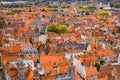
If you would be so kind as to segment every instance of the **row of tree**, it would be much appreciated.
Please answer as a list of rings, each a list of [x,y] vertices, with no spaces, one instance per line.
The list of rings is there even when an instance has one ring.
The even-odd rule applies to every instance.
[[[29,2],[24,3],[14,4],[8,4],[2,5],[7,8],[12,8],[23,7],[27,7],[31,5],[31,3]]]
[[[60,5],[60,6],[63,10],[65,8],[70,8],[70,6],[68,5]],[[48,5],[49,8],[58,8],[59,6],[57,5]]]
[[[22,10],[12,10],[7,13],[9,15],[13,15],[17,13],[19,14],[21,11]]]
[[[49,25],[47,29],[49,32],[54,32],[59,34],[63,33],[67,33],[68,31],[68,27],[67,26],[63,26],[62,24],[62,26],[58,26],[54,24],[50,25]]]
[[[116,4],[114,3],[110,5],[112,6],[110,7],[115,8],[120,8],[120,3]]]
[[[79,8],[86,9],[96,8],[94,7],[96,6],[91,5],[80,5]]]
[[[98,14],[101,16],[109,15],[109,12],[104,10],[103,11],[99,11]]]

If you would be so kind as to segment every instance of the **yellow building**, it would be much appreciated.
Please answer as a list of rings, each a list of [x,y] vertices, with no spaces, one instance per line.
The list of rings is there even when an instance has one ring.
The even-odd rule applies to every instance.
[[[30,60],[34,60],[35,61],[39,59],[39,56],[38,51],[35,47],[31,46],[25,46],[21,48],[23,49],[22,50],[24,55],[24,59]]]

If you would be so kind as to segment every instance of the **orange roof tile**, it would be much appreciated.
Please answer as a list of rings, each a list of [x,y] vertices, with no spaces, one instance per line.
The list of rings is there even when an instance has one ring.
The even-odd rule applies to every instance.
[[[44,66],[46,71],[47,76],[48,76],[52,77],[56,75],[56,71],[54,69],[51,65],[46,65]]]
[[[97,67],[87,67],[85,68],[86,72],[86,76],[97,75],[98,73],[97,69],[95,68]]]
[[[115,54],[116,53],[112,50],[107,50],[101,49],[97,51],[97,55],[102,56],[111,56]]]
[[[97,78],[94,80],[108,80],[105,78]]]
[[[15,78],[18,72],[18,69],[14,66],[10,66],[6,68],[6,71],[8,75],[12,78]]]
[[[68,69],[70,64],[68,60],[64,59],[64,57],[59,55],[56,56],[54,55],[50,56],[41,56],[41,57],[40,61],[42,62],[40,62],[42,66],[44,66],[48,77],[49,76],[54,77],[56,74],[56,70],[53,68],[56,66],[58,71],[60,71],[58,72],[63,74],[66,72],[64,71]]]
[[[62,56],[40,56],[40,61],[42,65],[48,64],[52,64],[56,62],[57,63],[61,63],[59,62],[63,61],[64,57]]]
[[[4,63],[6,63],[10,61],[16,61],[18,57],[19,56],[2,56],[2,59]]]
[[[32,79],[34,76],[34,74],[32,70],[28,73],[30,74],[28,75],[26,80],[32,80]]]
[[[82,80],[78,74],[76,74],[74,79],[77,80]]]

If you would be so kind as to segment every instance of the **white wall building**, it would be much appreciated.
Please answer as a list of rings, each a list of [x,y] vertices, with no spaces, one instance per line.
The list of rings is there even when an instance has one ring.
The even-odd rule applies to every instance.
[[[86,76],[85,67],[81,64],[80,60],[78,60],[75,58],[74,57],[79,55],[83,55],[83,52],[78,52],[80,53],[67,54],[66,52],[65,57],[65,58],[70,59],[71,54],[73,57],[73,65],[76,66],[76,70],[78,74],[80,74],[82,78],[85,78]]]
[[[86,77],[85,66],[82,65],[80,61],[81,60],[78,60],[74,58],[73,60],[73,64],[76,66],[76,70],[78,74],[80,74],[82,78],[85,78]]]
[[[118,62],[120,65],[120,53],[118,56]]]
[[[23,63],[25,67],[30,67],[34,72],[34,68],[35,69],[33,60],[23,60]]]
[[[47,35],[40,35],[38,39],[41,43],[45,44],[48,37]]]
[[[75,53],[67,53],[65,54],[65,58],[70,59],[70,56],[73,56],[73,58],[76,56],[83,55],[83,52],[77,52]]]

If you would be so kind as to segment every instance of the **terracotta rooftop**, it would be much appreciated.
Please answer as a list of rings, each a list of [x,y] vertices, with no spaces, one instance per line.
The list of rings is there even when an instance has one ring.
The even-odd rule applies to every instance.
[[[6,70],[7,74],[11,77],[9,78],[15,78],[18,72],[18,71],[17,67],[13,66],[9,66],[11,67],[7,67]]]
[[[97,80],[108,80],[105,78],[96,78],[98,79],[94,79]]]
[[[56,67],[59,72],[59,73],[64,74],[67,69],[68,71],[69,65],[70,65],[68,60],[67,60],[62,56],[41,56],[40,58],[40,62],[43,67],[44,65],[47,75],[47,76],[52,77],[56,75],[57,74],[55,68]]]
[[[86,75],[87,77],[93,75],[97,75],[98,73],[97,69],[95,68],[97,67],[88,67],[84,68],[86,69]]]
[[[97,55],[102,56],[111,56],[115,54],[114,50],[110,49],[110,50],[101,49],[97,51]]]
[[[112,76],[112,71],[115,67],[115,69],[119,69],[119,70],[117,70],[119,73],[120,68],[120,65],[110,65],[106,66],[102,66],[100,72],[100,76],[101,78],[105,78],[107,76]],[[117,72],[117,74],[118,74],[118,73]]]

